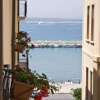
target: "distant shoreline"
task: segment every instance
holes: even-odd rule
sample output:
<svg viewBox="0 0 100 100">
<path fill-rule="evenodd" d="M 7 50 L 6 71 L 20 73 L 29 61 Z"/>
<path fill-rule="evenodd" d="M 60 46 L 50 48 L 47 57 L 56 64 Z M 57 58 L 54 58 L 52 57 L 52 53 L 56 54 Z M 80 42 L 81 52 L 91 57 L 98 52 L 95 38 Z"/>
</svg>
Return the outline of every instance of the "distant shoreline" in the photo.
<svg viewBox="0 0 100 100">
<path fill-rule="evenodd" d="M 52 21 L 50 20 L 61 21 L 65 20 L 68 21 L 83 21 L 80 17 L 79 19 L 75 19 L 63 18 L 59 18 L 51 17 L 53 18 L 49 17 L 47 18 L 45 17 L 27 17 L 26 20 L 30 20 L 28 19 L 33 20 L 40 20 L 38 21 L 43 20 L 48 20 Z"/>
<path fill-rule="evenodd" d="M 57 41 L 51 40 L 35 40 L 31 42 L 31 43 L 34 48 L 82 48 L 82 42 L 77 40 L 72 41 L 60 40 L 55 40 Z"/>
</svg>

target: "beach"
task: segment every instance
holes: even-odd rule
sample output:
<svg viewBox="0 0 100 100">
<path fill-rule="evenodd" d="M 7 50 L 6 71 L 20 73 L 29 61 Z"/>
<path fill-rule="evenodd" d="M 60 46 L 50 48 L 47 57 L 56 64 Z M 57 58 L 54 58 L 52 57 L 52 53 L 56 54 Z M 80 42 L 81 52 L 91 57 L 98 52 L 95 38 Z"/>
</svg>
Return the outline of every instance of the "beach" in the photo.
<svg viewBox="0 0 100 100">
<path fill-rule="evenodd" d="M 55 93 L 62 94 L 72 94 L 72 89 L 75 89 L 83 87 L 82 86 L 82 84 L 80 83 L 75 83 L 69 82 L 65 82 L 61 84 L 60 83 L 54 86 L 57 86 L 59 89 L 60 90 Z"/>
</svg>

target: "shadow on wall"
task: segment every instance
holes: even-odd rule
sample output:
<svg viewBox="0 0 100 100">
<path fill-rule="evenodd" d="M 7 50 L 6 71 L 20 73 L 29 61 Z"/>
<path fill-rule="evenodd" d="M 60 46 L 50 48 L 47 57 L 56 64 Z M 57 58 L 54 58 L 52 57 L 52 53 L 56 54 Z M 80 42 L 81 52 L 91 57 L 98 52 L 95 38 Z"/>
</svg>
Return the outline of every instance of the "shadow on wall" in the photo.
<svg viewBox="0 0 100 100">
<path fill-rule="evenodd" d="M 98 87 L 99 86 L 98 90 L 99 88 L 98 94 L 99 98 L 98 96 L 98 100 L 100 100 L 100 66 L 100 62 L 98 68 L 99 73 L 99 77 L 98 82 L 99 80 L 98 85 L 99 83 Z"/>
<path fill-rule="evenodd" d="M 85 100 L 100 100 L 100 64 L 97 64 L 98 69 L 96 70 L 95 68 L 93 69 L 93 75 L 91 79 L 91 76 L 90 76 L 90 83 L 89 84 L 91 84 L 88 86 L 88 88 L 86 87 L 86 92 L 85 93 L 86 93 L 86 97 L 85 97 Z M 93 79 L 93 80 L 92 80 Z M 89 87 L 90 86 L 90 87 Z"/>
<path fill-rule="evenodd" d="M 87 92 L 85 100 L 93 100 L 93 95 L 91 91 L 88 90 L 90 89 L 86 89 L 86 94 Z"/>
</svg>

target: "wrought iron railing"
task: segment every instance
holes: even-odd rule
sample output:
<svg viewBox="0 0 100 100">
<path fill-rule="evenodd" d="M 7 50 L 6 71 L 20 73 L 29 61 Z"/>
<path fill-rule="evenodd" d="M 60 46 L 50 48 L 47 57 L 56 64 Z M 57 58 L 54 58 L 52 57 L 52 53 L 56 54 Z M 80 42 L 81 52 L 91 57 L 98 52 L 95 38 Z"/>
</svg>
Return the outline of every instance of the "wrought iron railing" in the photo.
<svg viewBox="0 0 100 100">
<path fill-rule="evenodd" d="M 2 72 L 2 90 L 3 100 L 9 100 L 11 97 L 10 90 L 11 90 L 10 86 L 11 88 L 11 82 L 12 78 L 11 80 L 12 76 L 11 74 L 12 74 L 11 68 L 10 70 L 9 65 L 4 65 L 4 68 L 2 69 L 0 69 L 1 71 L 0 72 Z"/>
</svg>

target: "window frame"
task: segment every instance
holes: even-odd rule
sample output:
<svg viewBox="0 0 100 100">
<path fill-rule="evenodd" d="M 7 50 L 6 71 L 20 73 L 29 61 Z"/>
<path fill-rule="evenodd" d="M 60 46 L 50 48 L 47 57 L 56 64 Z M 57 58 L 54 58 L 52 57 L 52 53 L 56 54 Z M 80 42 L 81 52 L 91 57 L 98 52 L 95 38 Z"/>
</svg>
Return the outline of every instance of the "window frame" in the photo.
<svg viewBox="0 0 100 100">
<path fill-rule="evenodd" d="M 86 37 L 88 41 L 90 37 L 90 35 L 89 37 L 90 29 L 90 5 L 88 5 L 87 8 L 87 28 L 86 32 L 87 30 L 86 34 L 87 32 Z"/>
<path fill-rule="evenodd" d="M 88 100 L 89 96 L 88 92 L 89 80 L 88 82 L 89 78 L 89 69 L 90 68 L 86 67 L 86 100 Z"/>
<path fill-rule="evenodd" d="M 91 41 L 94 41 L 94 12 L 95 6 L 96 5 L 92 4 L 91 9 Z"/>
</svg>

